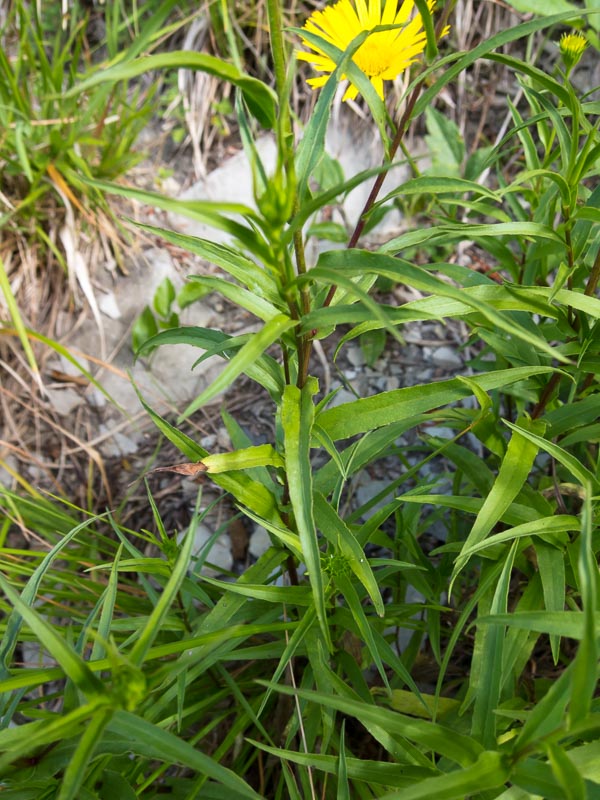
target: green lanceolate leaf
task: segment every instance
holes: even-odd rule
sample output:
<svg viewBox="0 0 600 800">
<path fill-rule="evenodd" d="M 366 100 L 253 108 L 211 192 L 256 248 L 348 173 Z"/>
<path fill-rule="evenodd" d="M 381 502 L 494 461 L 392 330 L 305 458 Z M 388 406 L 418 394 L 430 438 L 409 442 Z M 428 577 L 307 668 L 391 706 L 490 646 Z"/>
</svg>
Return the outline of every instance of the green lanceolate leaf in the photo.
<svg viewBox="0 0 600 800">
<path fill-rule="evenodd" d="M 598 616 L 598 563 L 593 541 L 593 529 L 592 492 L 590 483 L 584 483 L 584 500 L 582 510 L 582 526 L 578 564 L 579 580 L 583 605 L 584 630 L 573 668 L 573 677 L 572 696 L 569 711 L 569 722 L 573 725 L 583 720 L 589 712 L 598 684 L 598 634 L 595 623 Z"/>
<path fill-rule="evenodd" d="M 380 428 L 457 401 L 470 395 L 471 391 L 464 383 L 457 379 L 444 381 L 385 392 L 373 397 L 361 399 L 322 411 L 317 418 L 319 426 L 324 429 L 333 441 Z M 498 389 L 539 374 L 549 374 L 555 370 L 548 367 L 521 367 L 512 369 L 494 371 L 481 375 L 473 376 L 469 379 L 475 382 L 485 391 Z"/>
<path fill-rule="evenodd" d="M 5 729 L 0 732 L 0 774 L 4 777 L 7 767 L 19 759 L 27 756 L 48 745 L 54 745 L 62 740 L 81 736 L 85 730 L 84 725 L 88 725 L 90 720 L 99 714 L 110 711 L 106 697 L 97 696 L 88 703 L 80 706 L 72 711 L 59 716 Z"/>
<path fill-rule="evenodd" d="M 577 517 L 569 515 L 557 515 L 552 517 L 537 518 L 530 522 L 525 523 L 493 535 L 489 536 L 482 541 L 467 548 L 461 549 L 461 555 L 466 559 L 477 553 L 499 544 L 510 542 L 516 539 L 532 537 L 550 537 L 554 534 L 569 531 L 579 531 L 580 523 Z M 557 610 L 549 607 L 548 610 Z M 544 545 L 550 548 L 551 545 Z"/>
<path fill-rule="evenodd" d="M 482 616 L 477 619 L 477 625 L 507 625 L 515 628 L 580 640 L 586 636 L 586 622 L 583 611 L 569 611 L 551 612 L 542 610 L 523 612 L 501 613 L 490 616 Z M 596 636 L 600 635 L 600 612 L 594 612 L 594 630 Z"/>
<path fill-rule="evenodd" d="M 96 517 L 85 521 L 71 530 L 50 550 L 30 577 L 20 596 L 20 602 L 29 608 L 33 605 L 43 579 L 55 560 L 77 535 L 95 523 L 100 517 Z M 9 677 L 9 671 L 10 661 L 18 642 L 18 638 L 24 619 L 18 608 L 15 608 L 8 619 L 0 647 L 0 678 L 5 679 Z M 3 714 L 5 698 L 0 697 L 0 710 Z"/>
<path fill-rule="evenodd" d="M 464 798 L 474 796 L 486 790 L 493 790 L 502 787 L 509 778 L 510 772 L 509 763 L 506 756 L 493 750 L 481 754 L 476 763 L 464 769 L 441 776 L 428 778 L 410 787 L 383 795 L 381 800 L 452 800 L 464 800 Z"/>
<path fill-rule="evenodd" d="M 321 568 L 319 543 L 314 519 L 313 506 L 312 471 L 310 461 L 310 444 L 314 415 L 313 395 L 317 392 L 316 379 L 309 379 L 303 389 L 288 385 L 284 391 L 281 412 L 289 496 L 300 541 L 313 593 L 316 614 L 328 649 L 332 648 L 326 613 L 323 579 Z"/>
<path fill-rule="evenodd" d="M 216 292 L 229 300 L 237 306 L 245 309 L 255 316 L 264 321 L 268 321 L 281 313 L 281 308 L 277 307 L 257 294 L 222 278 L 217 278 L 201 276 L 192 276 L 193 283 L 203 286 L 207 292 Z M 279 306 L 283 306 L 280 301 Z"/>
<path fill-rule="evenodd" d="M 276 692 L 292 695 L 296 694 L 303 699 L 335 709 L 355 718 L 367 727 L 372 724 L 380 726 L 394 736 L 405 738 L 432 752 L 443 755 L 454 762 L 466 767 L 475 763 L 483 752 L 483 747 L 472 738 L 439 724 L 414 718 L 362 701 L 301 689 L 295 690 L 289 687 L 268 685 Z"/>
<path fill-rule="evenodd" d="M 100 708 L 89 721 L 64 772 L 57 800 L 77 800 L 80 796 L 81 785 L 86 777 L 86 772 L 96 749 L 99 740 L 113 713 L 112 708 Z"/>
<path fill-rule="evenodd" d="M 369 79 L 350 57 L 345 63 L 345 74 L 358 89 L 360 93 L 367 103 L 379 131 L 384 148 L 388 152 L 389 141 L 388 126 L 389 117 L 386 107 Z M 352 56 L 369 36 L 369 31 L 361 31 L 349 44 L 344 52 L 333 44 L 329 38 L 324 38 L 304 29 L 291 28 L 292 32 L 304 39 L 311 45 L 324 53 L 336 64 L 341 64 L 348 56 Z M 383 26 L 377 26 L 376 30 L 391 30 L 401 28 L 396 25 L 387 25 Z"/>
<path fill-rule="evenodd" d="M 271 492 L 264 486 L 241 472 L 232 471 L 218 474 L 212 477 L 215 483 L 231 494 L 239 504 L 251 510 L 263 520 L 283 527 L 283 523 L 279 515 L 277 501 Z M 159 415 L 148 405 L 138 393 L 140 401 L 157 427 L 169 441 L 173 443 L 190 461 L 197 463 L 209 456 L 208 452 L 187 435 L 180 431 Z"/>
<path fill-rule="evenodd" d="M 173 214 L 178 214 L 214 227 L 227 233 L 264 263 L 269 263 L 271 255 L 267 242 L 253 228 L 243 224 L 234 219 L 230 219 L 228 215 L 240 216 L 252 223 L 257 224 L 258 218 L 255 211 L 248 206 L 236 203 L 173 199 L 160 194 L 104 181 L 88 179 L 78 176 L 84 183 L 104 193 L 133 199 L 145 205 L 162 209 Z"/>
<path fill-rule="evenodd" d="M 538 350 L 568 364 L 569 359 L 562 355 L 559 350 L 550 346 L 546 340 L 524 327 L 513 317 L 501 314 L 495 308 L 479 299 L 471 299 L 470 295 L 431 274 L 426 270 L 405 260 L 392 257 L 383 252 L 371 252 L 355 249 L 331 251 L 321 254 L 317 266 L 308 273 L 306 280 L 315 280 L 334 285 L 353 278 L 363 279 L 369 275 L 378 275 L 399 282 L 404 283 L 437 296 L 451 298 L 471 306 L 474 312 L 484 316 L 486 320 L 512 337 L 517 337 Z"/>
<path fill-rule="evenodd" d="M 384 616 L 384 608 L 380 590 L 370 565 L 361 546 L 352 532 L 332 507 L 321 494 L 315 493 L 314 511 L 316 521 L 323 534 L 346 559 L 350 568 L 366 589 L 377 612 L 380 616 Z"/>
<path fill-rule="evenodd" d="M 204 576 L 203 575 L 202 580 L 215 586 L 220 587 L 234 594 L 238 594 L 250 598 L 278 604 L 288 604 L 291 606 L 308 606 L 312 604 L 312 597 L 309 587 L 301 586 L 268 586 L 252 584 L 228 583 Z"/>
<path fill-rule="evenodd" d="M 206 467 L 206 471 L 211 474 L 269 466 L 281 468 L 285 468 L 285 461 L 275 450 L 272 445 L 264 444 L 241 449 L 228 453 L 210 455 L 202 459 L 202 464 Z"/>
<path fill-rule="evenodd" d="M 515 425 L 505 420 L 504 423 L 510 428 L 526 438 L 540 449 L 548 453 L 566 468 L 570 471 L 574 478 L 584 486 L 589 485 L 596 492 L 600 491 L 600 483 L 593 473 L 589 470 L 574 456 L 566 450 L 553 442 L 549 441 L 541 436 L 533 429 L 529 429 L 522 425 Z"/>
<path fill-rule="evenodd" d="M 222 243 L 213 242 L 209 240 L 160 228 L 136 222 L 136 226 L 143 230 L 158 236 L 171 243 L 203 258 L 222 269 L 242 284 L 259 292 L 261 296 L 275 304 L 280 300 L 276 284 L 269 274 L 252 260 L 237 249 Z"/>
<path fill-rule="evenodd" d="M 263 326 L 261 330 L 250 338 L 233 357 L 217 378 L 190 404 L 179 418 L 179 423 L 185 419 L 220 393 L 229 387 L 238 376 L 247 371 L 256 360 L 263 355 L 265 350 L 284 334 L 298 323 L 288 317 L 280 314 L 273 318 Z"/>
<path fill-rule="evenodd" d="M 557 24 L 563 23 L 572 18 L 573 14 L 568 12 L 532 20 L 523 24 L 504 30 L 483 41 L 477 46 L 465 54 L 458 54 L 451 57 L 448 62 L 454 60 L 454 64 L 447 64 L 443 72 L 437 80 L 423 92 L 415 105 L 414 116 L 420 115 L 428 106 L 432 104 L 443 88 L 451 82 L 461 73 L 478 60 L 489 55 L 503 46 L 509 43 L 528 36 L 538 31 Z M 563 101 L 565 105 L 569 105 L 568 91 L 554 80 L 551 82 L 558 85 L 558 92 L 553 88 L 553 93 Z M 515 59 L 520 67 L 523 63 Z M 517 64 L 512 67 L 518 69 Z"/>
<path fill-rule="evenodd" d="M 260 796 L 240 777 L 205 754 L 196 746 L 140 717 L 125 711 L 118 711 L 108 725 L 108 730 L 105 734 L 105 741 L 110 742 L 110 733 L 118 739 L 127 741 L 127 750 L 141 757 L 184 766 L 196 771 L 200 775 L 205 775 L 228 789 L 232 793 L 230 797 L 245 798 L 252 800 L 262 800 Z"/>
<path fill-rule="evenodd" d="M 542 583 L 545 608 L 551 612 L 559 612 L 563 610 L 565 605 L 565 566 L 564 551 L 553 544 L 549 544 L 545 541 L 535 540 L 535 549 L 539 572 Z M 556 636 L 551 636 L 550 641 L 554 663 L 558 664 L 559 654 L 560 638 Z"/>
<path fill-rule="evenodd" d="M 163 331 L 145 341 L 137 352 L 138 356 L 142 355 L 153 348 L 158 346 L 170 344 L 186 344 L 203 349 L 209 353 L 216 354 L 228 359 L 248 341 L 249 337 L 233 337 L 216 330 L 198 327 L 181 327 Z M 279 398 L 284 384 L 282 367 L 271 357 L 264 353 L 252 362 L 246 364 L 245 374 L 267 390 L 273 399 Z"/>
<path fill-rule="evenodd" d="M 456 561 L 453 573 L 453 580 L 468 561 L 463 552 L 485 539 L 519 493 L 526 481 L 538 451 L 535 445 L 515 431 L 509 443 L 497 477 L 478 514 L 475 522 Z M 522 422 L 540 433 L 545 427 L 542 423 Z"/>
</svg>

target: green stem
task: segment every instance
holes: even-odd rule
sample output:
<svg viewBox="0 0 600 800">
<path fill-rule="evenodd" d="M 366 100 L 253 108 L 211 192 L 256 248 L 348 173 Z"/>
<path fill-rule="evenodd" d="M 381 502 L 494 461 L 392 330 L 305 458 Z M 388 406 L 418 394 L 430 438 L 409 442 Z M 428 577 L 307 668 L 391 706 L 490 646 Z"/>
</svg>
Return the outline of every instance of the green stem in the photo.
<svg viewBox="0 0 600 800">
<path fill-rule="evenodd" d="M 593 266 L 584 293 L 587 296 L 594 296 L 598 283 L 600 279 L 600 249 L 593 264 Z"/>
<path fill-rule="evenodd" d="M 269 23 L 271 48 L 273 58 L 276 86 L 279 103 L 280 147 L 284 150 L 283 154 L 288 190 L 295 191 L 295 171 L 291 129 L 291 122 L 287 92 L 287 66 L 286 52 L 283 34 L 283 23 L 280 0 L 267 0 L 267 10 Z M 298 360 L 298 370 L 297 385 L 301 389 L 307 378 L 311 347 L 310 336 L 304 335 L 297 338 Z M 294 234 L 293 240 L 297 275 L 303 274 L 307 271 L 302 231 L 298 230 Z M 307 286 L 300 289 L 301 314 L 307 314 L 310 310 L 310 294 Z M 295 199 L 293 214 L 298 212 L 298 198 Z"/>
<path fill-rule="evenodd" d="M 562 377 L 560 373 L 554 373 L 543 391 L 539 401 L 534 408 L 531 415 L 533 419 L 537 418 L 541 415 L 554 391 L 557 387 Z M 586 286 L 584 292 L 585 296 L 594 296 L 600 277 L 600 251 L 596 257 Z M 591 383 L 589 374 L 584 381 L 583 389 L 587 388 Z M 579 321 L 576 317 L 573 321 L 573 326 L 575 330 L 579 329 Z M 593 374 L 591 378 L 593 381 Z"/>
<path fill-rule="evenodd" d="M 267 10 L 269 23 L 271 48 L 273 59 L 277 93 L 282 109 L 284 104 L 284 97 L 286 82 L 286 60 L 283 33 L 283 22 L 281 12 L 281 8 L 279 0 L 267 0 Z"/>
</svg>

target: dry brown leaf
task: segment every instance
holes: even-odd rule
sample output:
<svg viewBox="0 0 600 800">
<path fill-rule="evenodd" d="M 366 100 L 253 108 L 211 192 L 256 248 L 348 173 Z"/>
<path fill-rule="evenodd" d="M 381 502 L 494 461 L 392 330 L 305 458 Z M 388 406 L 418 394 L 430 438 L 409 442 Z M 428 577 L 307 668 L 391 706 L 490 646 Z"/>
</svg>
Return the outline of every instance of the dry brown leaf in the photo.
<svg viewBox="0 0 600 800">
<path fill-rule="evenodd" d="M 207 467 L 201 462 L 195 463 L 185 463 L 160 467 L 150 470 L 149 474 L 160 472 L 172 472 L 194 478 L 207 471 Z"/>
</svg>

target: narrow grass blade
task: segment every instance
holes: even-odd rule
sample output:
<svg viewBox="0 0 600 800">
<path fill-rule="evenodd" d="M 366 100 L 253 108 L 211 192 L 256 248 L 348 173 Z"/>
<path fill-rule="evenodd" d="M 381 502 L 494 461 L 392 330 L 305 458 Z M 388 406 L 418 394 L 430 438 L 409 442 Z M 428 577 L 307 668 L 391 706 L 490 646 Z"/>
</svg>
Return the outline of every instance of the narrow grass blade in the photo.
<svg viewBox="0 0 600 800">
<path fill-rule="evenodd" d="M 157 603 L 149 617 L 145 626 L 140 632 L 136 642 L 129 655 L 129 659 L 132 664 L 139 667 L 143 662 L 155 638 L 159 633 L 162 622 L 170 610 L 185 577 L 189 566 L 194 539 L 194 529 L 190 527 L 171 575 L 161 594 Z"/>
<path fill-rule="evenodd" d="M 348 781 L 348 774 L 345 750 L 345 721 L 343 721 L 340 733 L 339 742 L 339 751 L 337 773 L 337 789 L 336 800 L 351 800 L 350 789 Z"/>
<path fill-rule="evenodd" d="M 0 732 L 0 775 L 4 776 L 6 768 L 20 758 L 25 757 L 39 749 L 65 739 L 81 735 L 83 725 L 101 711 L 106 709 L 106 699 L 98 697 L 95 700 L 57 718 L 41 720 L 19 726 L 7 728 Z"/>
<path fill-rule="evenodd" d="M 220 78 L 238 87 L 241 91 L 251 112 L 262 125 L 269 129 L 274 128 L 276 117 L 276 97 L 274 92 L 264 83 L 243 73 L 233 65 L 209 54 L 190 51 L 180 51 L 164 52 L 114 64 L 105 69 L 98 69 L 92 75 L 64 93 L 63 97 L 70 97 L 81 94 L 102 83 L 124 81 L 160 69 L 185 69 L 201 71 Z"/>
<path fill-rule="evenodd" d="M 391 734 L 405 738 L 433 752 L 445 756 L 454 762 L 466 767 L 475 763 L 483 752 L 483 747 L 477 741 L 470 737 L 435 723 L 416 719 L 394 712 L 382 707 L 351 699 L 302 689 L 295 690 L 285 686 L 274 686 L 261 681 L 260 683 L 271 687 L 274 691 L 290 695 L 296 694 L 302 698 L 340 711 L 355 718 L 367 727 L 371 724 L 381 726 Z"/>
<path fill-rule="evenodd" d="M 113 713 L 112 708 L 102 708 L 90 719 L 81 737 L 78 742 L 74 753 L 64 773 L 60 789 L 57 795 L 57 800 L 77 800 L 81 786 L 86 776 L 86 771 L 98 744 L 99 740 Z"/>
<path fill-rule="evenodd" d="M 504 682 L 502 672 L 505 631 L 501 626 L 497 625 L 479 633 L 485 638 L 480 648 L 476 647 L 471 669 L 472 680 L 475 684 L 474 688 L 475 700 L 472 723 L 472 736 L 490 750 L 496 745 L 496 729 L 497 719 L 494 712 L 499 704 L 501 688 Z M 516 552 L 517 542 L 514 542 L 504 564 L 494 595 L 490 611 L 494 614 L 506 612 L 512 569 Z"/>
<path fill-rule="evenodd" d="M 4 578 L 0 575 L 0 587 L 17 612 L 23 619 L 40 642 L 60 665 L 63 671 L 84 694 L 91 698 L 98 695 L 103 696 L 106 691 L 104 684 L 95 676 L 86 663 L 62 637 L 56 632 L 52 626 L 27 604 Z"/>
<path fill-rule="evenodd" d="M 22 603 L 29 607 L 33 604 L 44 576 L 56 558 L 78 534 L 92 525 L 106 515 L 102 515 L 85 521 L 71 530 L 50 550 L 32 574 L 21 593 L 20 599 Z M 17 643 L 17 638 L 19 634 L 23 620 L 21 613 L 16 608 L 11 614 L 6 624 L 5 632 L 0 645 L 0 678 L 9 678 L 9 663 Z"/>
<path fill-rule="evenodd" d="M 98 660 L 104 657 L 105 653 L 104 643 L 109 640 L 116 599 L 117 597 L 119 564 L 123 549 L 123 544 L 121 543 L 118 549 L 112 566 L 108 583 L 104 594 L 101 614 L 97 632 L 97 636 L 93 645 L 90 657 L 90 661 Z"/>
<path fill-rule="evenodd" d="M 39 381 L 39 371 L 36 359 L 29 341 L 26 327 L 24 323 L 11 287 L 2 258 L 0 256 L 0 291 L 3 295 L 11 318 L 17 332 L 18 337 L 27 359 L 29 365 L 35 378 Z"/>
<path fill-rule="evenodd" d="M 399 792 L 394 792 L 383 795 L 380 800 L 443 800 L 463 800 L 467 797 L 475 796 L 487 790 L 493 790 L 503 786 L 509 778 L 510 774 L 508 759 L 500 753 L 493 751 L 489 751 L 481 754 L 476 763 L 462 770 L 437 777 L 425 779 L 410 787 L 404 788 Z"/>
</svg>

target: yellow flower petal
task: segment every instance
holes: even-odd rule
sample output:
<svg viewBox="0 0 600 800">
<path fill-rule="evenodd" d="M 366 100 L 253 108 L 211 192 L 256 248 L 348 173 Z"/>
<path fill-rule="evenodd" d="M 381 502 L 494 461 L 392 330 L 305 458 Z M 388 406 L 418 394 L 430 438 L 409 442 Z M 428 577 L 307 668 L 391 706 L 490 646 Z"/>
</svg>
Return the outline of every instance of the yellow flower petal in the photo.
<svg viewBox="0 0 600 800">
<path fill-rule="evenodd" d="M 353 56 L 354 63 L 366 74 L 380 97 L 384 100 L 384 81 L 393 80 L 410 66 L 424 52 L 426 41 L 421 15 L 415 12 L 414 0 L 339 0 L 333 4 L 313 13 L 306 22 L 303 29 L 344 51 L 360 32 L 371 31 L 377 26 L 395 24 L 403 27 L 370 34 Z M 308 80 L 309 86 L 318 87 L 323 85 L 337 66 L 318 45 L 313 45 L 303 38 L 302 42 L 309 52 L 300 52 L 297 57 L 310 63 L 316 71 L 326 74 L 318 78 Z M 350 84 L 343 99 L 354 99 L 358 93 L 358 88 Z M 427 0 L 428 8 L 433 11 L 435 0 Z M 446 27 L 443 36 L 449 31 Z"/>
</svg>

